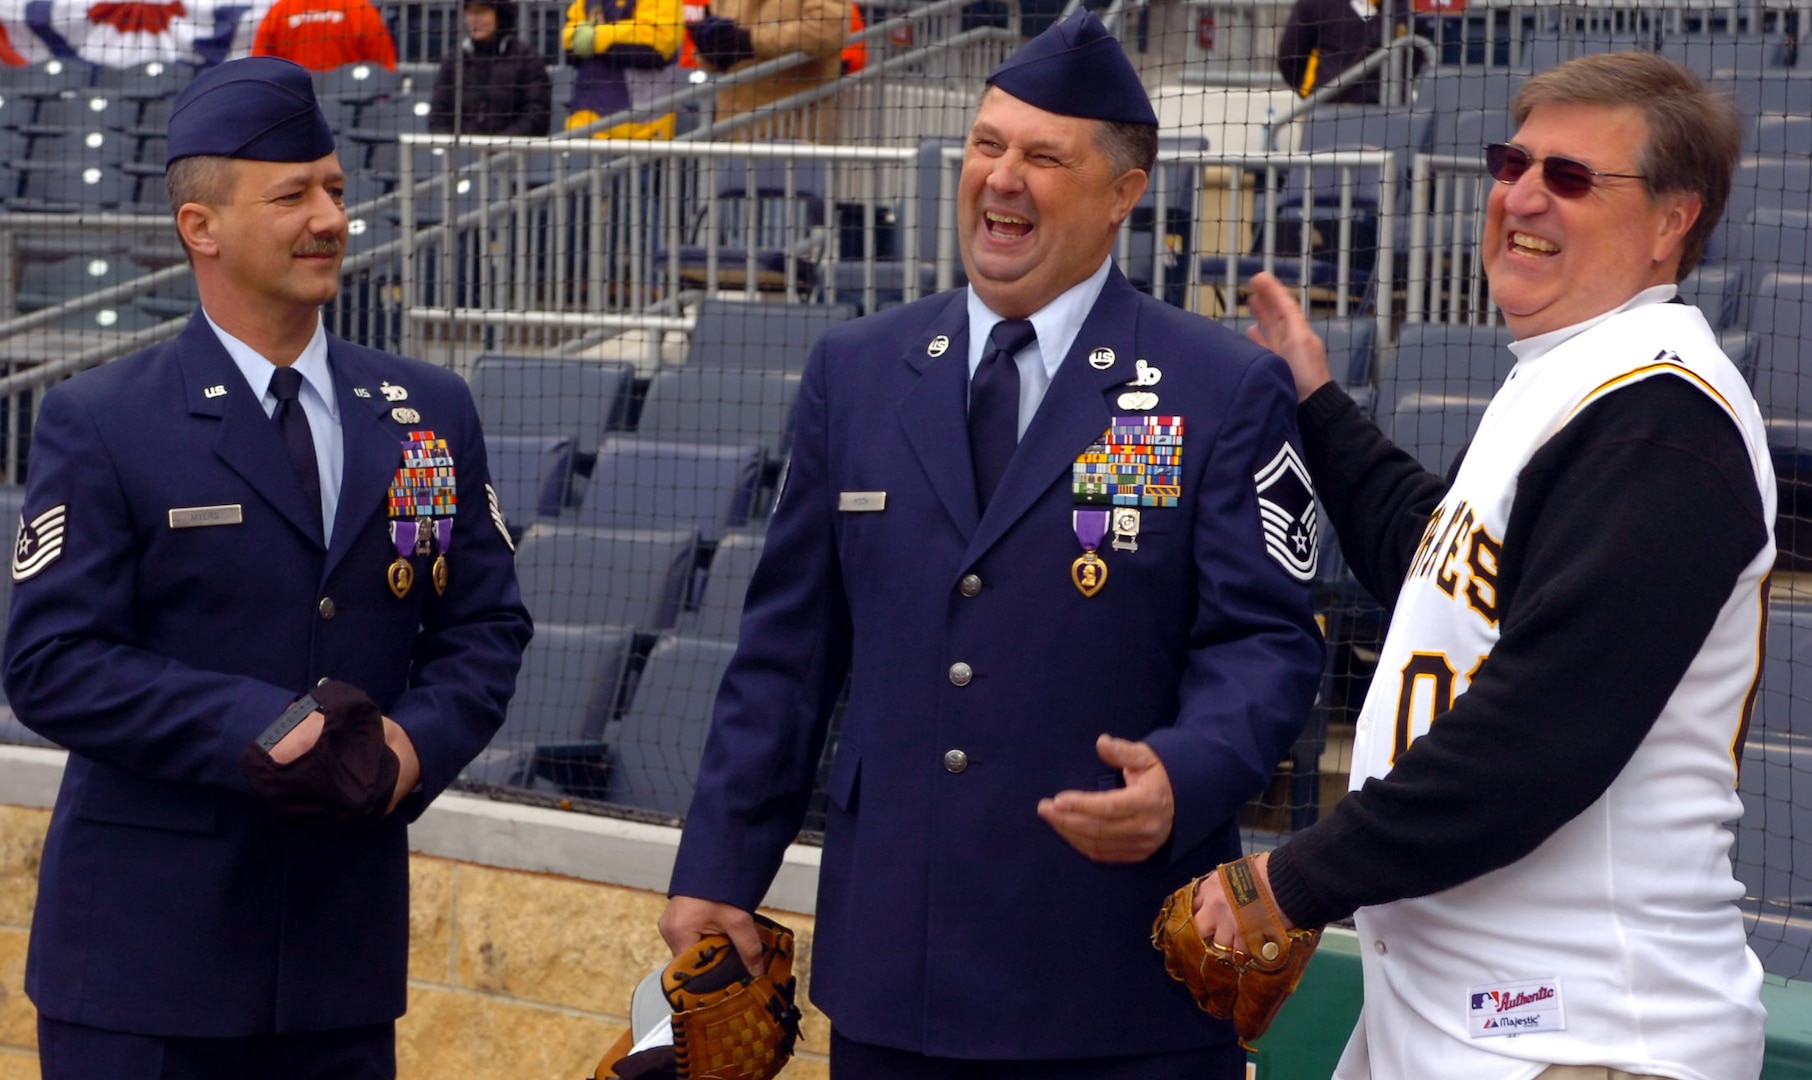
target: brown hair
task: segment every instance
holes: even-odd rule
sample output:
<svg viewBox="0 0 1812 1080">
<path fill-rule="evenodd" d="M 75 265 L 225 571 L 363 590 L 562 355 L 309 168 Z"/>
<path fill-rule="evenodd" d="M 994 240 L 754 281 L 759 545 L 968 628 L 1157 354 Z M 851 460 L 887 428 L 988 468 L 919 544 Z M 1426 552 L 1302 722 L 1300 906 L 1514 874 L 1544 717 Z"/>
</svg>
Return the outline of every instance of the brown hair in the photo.
<svg viewBox="0 0 1812 1080">
<path fill-rule="evenodd" d="M 1512 119 L 1519 128 L 1536 107 L 1546 104 L 1630 106 L 1640 110 L 1648 123 L 1648 139 L 1636 165 L 1651 196 L 1695 192 L 1701 199 L 1701 213 L 1684 240 L 1676 280 L 1683 280 L 1699 262 L 1709 236 L 1723 215 L 1741 152 L 1742 126 L 1738 110 L 1728 94 L 1706 87 L 1691 70 L 1661 55 L 1642 51 L 1628 51 L 1575 58 L 1530 78 L 1519 91 L 1512 106 Z"/>
</svg>

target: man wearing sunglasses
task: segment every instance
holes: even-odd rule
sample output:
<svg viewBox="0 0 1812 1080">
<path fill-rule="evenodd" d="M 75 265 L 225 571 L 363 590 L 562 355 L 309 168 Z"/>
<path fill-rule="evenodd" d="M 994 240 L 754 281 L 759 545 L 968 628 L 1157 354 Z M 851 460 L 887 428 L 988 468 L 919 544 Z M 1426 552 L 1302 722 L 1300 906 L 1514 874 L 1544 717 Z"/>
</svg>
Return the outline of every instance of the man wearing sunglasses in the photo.
<svg viewBox="0 0 1812 1080">
<path fill-rule="evenodd" d="M 1761 417 L 1745 383 L 1696 308 L 1676 302 L 1676 283 L 1694 267 L 1725 205 L 1741 139 L 1735 108 L 1668 59 L 1635 52 L 1577 59 L 1530 79 L 1514 101 L 1512 140 L 1485 149 L 1492 178 L 1482 250 L 1493 298 L 1514 334 L 1517 363 L 1446 480 L 1389 443 L 1329 378 L 1324 349 L 1284 287 L 1269 277 L 1254 284 L 1255 337 L 1291 361 L 1308 464 L 1356 575 L 1394 613 L 1354 739 L 1351 793 L 1324 819 L 1258 862 L 1286 920 L 1310 928 L 1354 915 L 1364 953 L 1365 1008 L 1335 1076 L 1340 1080 L 1576 1080 L 1641 1077 L 1741 1080 L 1759 1075 L 1764 1037 L 1760 965 L 1746 945 L 1725 824 L 1741 815 L 1735 776 L 1758 669 L 1773 548 L 1774 484 Z M 1219 944 L 1242 947 L 1220 889 L 1199 890 L 1196 927 Z"/>
</svg>

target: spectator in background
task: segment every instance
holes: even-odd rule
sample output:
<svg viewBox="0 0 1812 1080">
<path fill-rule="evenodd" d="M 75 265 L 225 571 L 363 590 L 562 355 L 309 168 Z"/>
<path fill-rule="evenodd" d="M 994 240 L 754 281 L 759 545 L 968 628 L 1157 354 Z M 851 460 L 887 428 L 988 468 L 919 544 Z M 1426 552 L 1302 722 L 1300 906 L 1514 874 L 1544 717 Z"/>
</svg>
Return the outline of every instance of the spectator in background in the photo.
<svg viewBox="0 0 1812 1080">
<path fill-rule="evenodd" d="M 488 135 L 546 136 L 551 128 L 551 84 L 543 57 L 531 45 L 517 36 L 518 6 L 511 0 L 469 0 L 464 6 L 465 37 L 459 50 L 443 59 L 436 77 L 429 123 L 430 132 Z"/>
<path fill-rule="evenodd" d="M 1296 0 L 1279 42 L 1277 61 L 1282 78 L 1302 97 L 1306 97 L 1383 46 L 1383 19 L 1376 0 Z M 1340 92 L 1333 100 L 1338 102 L 1377 104 L 1380 99 L 1380 77 L 1376 70 Z M 1407 34 L 1408 21 L 1403 17 L 1410 5 L 1410 0 L 1398 0 L 1395 36 Z"/>
<path fill-rule="evenodd" d="M 833 81 L 842 75 L 842 51 L 850 31 L 850 7 L 845 0 L 719 0 L 707 16 L 688 27 L 700 63 L 709 70 L 729 74 L 791 53 L 806 53 L 809 59 L 759 80 L 727 86 L 717 94 L 715 119 L 719 121 L 743 114 Z M 792 139 L 822 142 L 834 141 L 837 126 L 835 100 L 828 96 L 737 133 L 737 137 Z"/>
<path fill-rule="evenodd" d="M 330 71 L 348 63 L 376 63 L 393 72 L 397 66 L 395 44 L 382 16 L 368 0 L 277 0 L 261 20 L 254 38 L 252 56 L 273 56 L 293 61 L 311 71 Z"/>
<path fill-rule="evenodd" d="M 562 44 L 579 69 L 566 129 L 581 128 L 610 115 L 660 99 L 675 89 L 674 64 L 685 36 L 680 0 L 574 0 L 568 9 Z M 592 133 L 594 138 L 671 139 L 675 131 L 672 112 L 657 116 L 636 118 Z"/>
</svg>

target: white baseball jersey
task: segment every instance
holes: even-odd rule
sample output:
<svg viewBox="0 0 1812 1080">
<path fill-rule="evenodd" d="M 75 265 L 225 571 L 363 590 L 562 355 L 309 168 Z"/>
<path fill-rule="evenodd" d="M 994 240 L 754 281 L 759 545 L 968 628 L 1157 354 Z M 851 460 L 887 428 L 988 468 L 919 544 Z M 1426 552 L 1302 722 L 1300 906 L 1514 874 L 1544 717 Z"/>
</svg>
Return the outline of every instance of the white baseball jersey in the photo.
<svg viewBox="0 0 1812 1080">
<path fill-rule="evenodd" d="M 1742 573 L 1709 636 L 1633 757 L 1605 794 L 1525 858 L 1464 884 L 1429 896 L 1361 909 L 1355 917 L 1364 952 L 1364 1010 L 1335 1080 L 1526 1080 L 1553 1064 L 1589 1064 L 1692 1080 L 1738 1080 L 1759 1075 L 1765 1014 L 1759 1002 L 1761 967 L 1746 945 L 1725 823 L 1740 817 L 1735 743 L 1760 666 L 1767 577 L 1776 556 L 1771 538 Z M 1690 306 L 1652 302 L 1656 290 L 1540 354 L 1526 352 L 1495 397 L 1410 566 L 1357 727 L 1350 786 L 1390 773 L 1394 762 L 1465 689 L 1499 638 L 1496 577 L 1519 475 L 1535 453 L 1587 405 L 1640 379 L 1677 376 L 1702 390 L 1734 419 L 1744 436 L 1768 523 L 1775 514 L 1775 485 L 1761 416 L 1740 373 L 1721 352 L 1700 311 Z"/>
</svg>

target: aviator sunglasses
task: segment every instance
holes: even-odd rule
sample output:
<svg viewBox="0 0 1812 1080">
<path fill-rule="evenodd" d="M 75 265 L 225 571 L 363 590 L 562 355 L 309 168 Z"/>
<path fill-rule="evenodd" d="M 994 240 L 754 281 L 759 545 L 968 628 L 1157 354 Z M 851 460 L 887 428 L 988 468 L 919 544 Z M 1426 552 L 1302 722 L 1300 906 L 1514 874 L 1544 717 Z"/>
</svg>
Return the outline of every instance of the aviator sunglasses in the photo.
<svg viewBox="0 0 1812 1080">
<path fill-rule="evenodd" d="M 1535 158 L 1522 149 L 1506 143 L 1492 143 L 1483 147 L 1486 169 L 1495 181 L 1506 184 L 1516 184 L 1538 161 L 1542 166 L 1542 178 L 1547 189 L 1555 195 L 1569 200 L 1582 198 L 1589 193 L 1598 178 L 1646 179 L 1643 175 L 1599 172 L 1576 160 L 1558 156 Z"/>
</svg>

